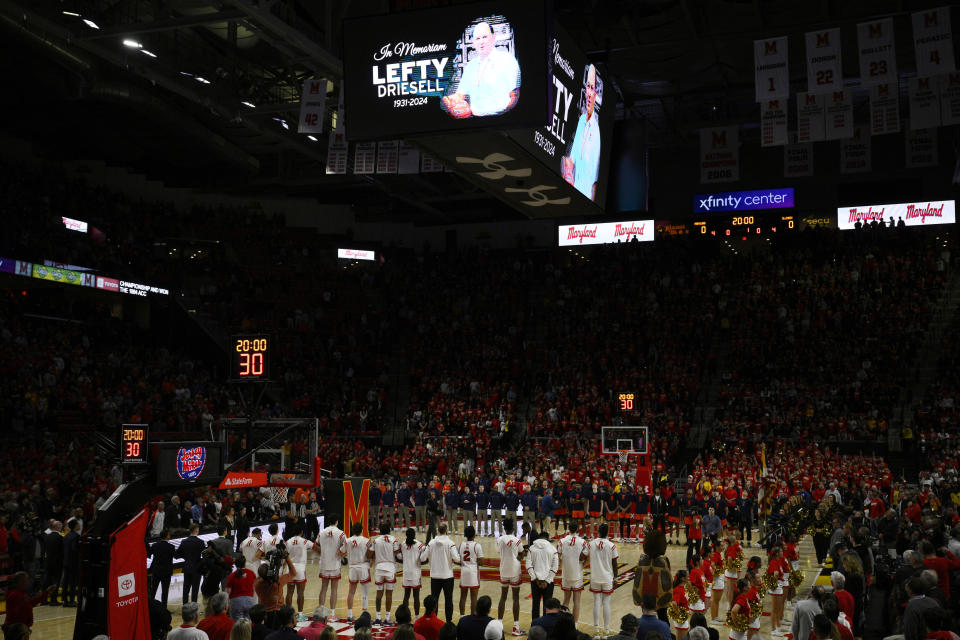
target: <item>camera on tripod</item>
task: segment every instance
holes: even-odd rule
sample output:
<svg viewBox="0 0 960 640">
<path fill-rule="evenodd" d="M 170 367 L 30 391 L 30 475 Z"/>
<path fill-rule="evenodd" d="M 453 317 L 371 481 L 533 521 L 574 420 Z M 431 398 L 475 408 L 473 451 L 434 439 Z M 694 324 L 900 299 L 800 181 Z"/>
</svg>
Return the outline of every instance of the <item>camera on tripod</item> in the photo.
<svg viewBox="0 0 960 640">
<path fill-rule="evenodd" d="M 274 582 L 278 580 L 284 561 L 288 556 L 288 552 L 286 546 L 285 541 L 279 540 L 274 549 L 266 553 L 265 558 L 267 565 L 266 579 Z"/>
</svg>

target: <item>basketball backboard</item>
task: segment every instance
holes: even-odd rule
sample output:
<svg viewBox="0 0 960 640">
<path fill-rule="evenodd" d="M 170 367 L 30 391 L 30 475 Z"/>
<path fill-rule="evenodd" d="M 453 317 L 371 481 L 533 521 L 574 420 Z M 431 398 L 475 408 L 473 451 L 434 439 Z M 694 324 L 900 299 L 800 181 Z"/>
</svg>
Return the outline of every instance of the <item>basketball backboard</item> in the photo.
<svg viewBox="0 0 960 640">
<path fill-rule="evenodd" d="M 602 453 L 608 455 L 615 455 L 625 453 L 634 455 L 649 453 L 649 443 L 648 426 L 602 426 L 601 431 L 601 439 Z"/>
<path fill-rule="evenodd" d="M 275 486 L 311 486 L 316 484 L 315 467 L 318 448 L 318 420 L 314 418 L 266 419 L 255 420 L 236 418 L 214 422 L 213 428 L 215 437 L 225 443 L 226 457 L 224 466 L 226 471 L 241 472 L 261 472 L 267 474 L 267 484 Z"/>
</svg>

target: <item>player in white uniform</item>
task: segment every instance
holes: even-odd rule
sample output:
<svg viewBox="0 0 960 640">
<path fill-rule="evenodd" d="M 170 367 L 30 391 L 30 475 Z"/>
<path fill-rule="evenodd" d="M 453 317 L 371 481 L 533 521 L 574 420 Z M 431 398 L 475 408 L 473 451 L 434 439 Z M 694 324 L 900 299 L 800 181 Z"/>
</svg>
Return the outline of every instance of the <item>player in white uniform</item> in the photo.
<svg viewBox="0 0 960 640">
<path fill-rule="evenodd" d="M 369 599 L 369 586 L 371 581 L 369 560 L 367 554 L 370 544 L 370 540 L 362 535 L 363 527 L 362 523 L 356 522 L 351 527 L 351 536 L 346 541 L 349 577 L 349 584 L 347 598 L 347 620 L 351 625 L 354 621 L 353 612 L 353 603 L 358 583 L 360 585 L 362 610 L 367 610 Z"/>
<path fill-rule="evenodd" d="M 286 606 L 291 606 L 294 587 L 297 594 L 297 611 L 304 612 L 304 594 L 306 583 L 306 566 L 308 553 L 314 546 L 313 542 L 304 538 L 299 533 L 286 541 L 286 549 L 290 560 L 293 566 L 293 578 L 287 585 L 285 602 Z"/>
<path fill-rule="evenodd" d="M 332 523 L 321 531 L 315 543 L 314 551 L 320 553 L 320 566 L 321 590 L 319 596 L 319 605 L 323 605 L 329 586 L 330 592 L 329 606 L 332 612 L 327 622 L 336 621 L 335 610 L 337 599 L 338 584 L 341 577 L 341 567 L 340 560 L 347 554 L 346 537 L 343 531 L 338 527 L 340 520 L 338 516 L 334 515 L 328 520 Z"/>
<path fill-rule="evenodd" d="M 260 529 L 256 528 L 251 531 L 250 536 L 245 539 L 241 542 L 241 551 L 244 556 L 246 562 L 245 566 L 249 569 L 256 575 L 258 575 L 258 570 L 263 558 L 263 551 L 262 534 Z"/>
<path fill-rule="evenodd" d="M 496 541 L 497 547 L 500 557 L 500 572 L 501 594 L 498 606 L 498 619 L 503 620 L 508 590 L 512 588 L 513 597 L 514 635 L 522 635 L 519 625 L 520 605 L 519 596 L 521 580 L 521 558 L 525 552 L 522 539 L 514 535 L 515 527 L 515 520 L 509 517 L 503 520 L 502 525 L 503 533 Z"/>
<path fill-rule="evenodd" d="M 476 529 L 471 525 L 467 525 L 464 530 L 465 541 L 461 542 L 457 547 L 457 554 L 460 560 L 461 569 L 459 610 L 462 617 L 464 615 L 466 599 L 469 591 L 471 604 L 470 612 L 475 611 L 479 586 L 479 572 L 478 559 L 484 556 L 481 545 L 475 541 Z"/>
<path fill-rule="evenodd" d="M 400 558 L 402 562 L 402 584 L 404 591 L 403 604 L 409 607 L 409 597 L 413 594 L 415 614 L 418 618 L 420 614 L 420 593 L 422 578 L 421 566 L 425 560 L 427 547 L 415 539 L 416 530 L 410 527 L 406 531 L 406 539 L 400 546 Z"/>
<path fill-rule="evenodd" d="M 390 619 L 392 604 L 392 594 L 396 580 L 396 557 L 400 550 L 400 546 L 398 540 L 390 534 L 391 524 L 385 521 L 380 524 L 380 535 L 371 540 L 368 555 L 374 563 L 374 579 L 377 590 L 376 601 L 376 616 L 375 625 L 381 624 L 381 607 L 384 591 L 386 591 L 386 616 L 383 623 L 392 627 Z"/>
<path fill-rule="evenodd" d="M 275 522 L 268 525 L 268 536 L 263 540 L 262 551 L 265 556 L 275 549 L 278 542 L 283 540 L 282 536 L 278 534 L 278 526 Z"/>
<path fill-rule="evenodd" d="M 591 571 L 590 591 L 594 594 L 594 625 L 596 632 L 607 636 L 611 635 L 610 626 L 610 597 L 613 592 L 614 582 L 618 574 L 617 561 L 619 554 L 615 543 L 607 538 L 609 528 L 606 523 L 600 523 L 598 530 L 599 537 L 591 541 L 588 546 Z M 601 616 L 603 623 L 601 627 Z"/>
<path fill-rule="evenodd" d="M 564 597 L 562 606 L 567 607 L 571 599 L 573 600 L 573 616 L 576 623 L 579 619 L 581 596 L 584 586 L 583 562 L 589 557 L 588 545 L 589 541 L 585 538 L 577 535 L 578 525 L 574 520 L 569 522 L 569 533 L 558 542 L 558 552 L 560 556 L 562 572 L 561 577 L 561 587 Z"/>
</svg>

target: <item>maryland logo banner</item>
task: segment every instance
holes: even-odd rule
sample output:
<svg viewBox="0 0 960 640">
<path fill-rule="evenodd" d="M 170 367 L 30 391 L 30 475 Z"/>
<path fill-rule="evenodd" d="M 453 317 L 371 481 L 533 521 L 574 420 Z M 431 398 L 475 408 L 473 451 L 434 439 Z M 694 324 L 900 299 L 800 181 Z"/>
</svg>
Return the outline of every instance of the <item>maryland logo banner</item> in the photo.
<svg viewBox="0 0 960 640">
<path fill-rule="evenodd" d="M 333 524 L 335 518 L 339 519 L 341 529 L 349 536 L 352 524 L 361 522 L 363 529 L 363 535 L 369 538 L 369 491 L 371 482 L 369 478 L 351 478 L 347 479 L 325 479 L 323 484 L 325 497 L 325 524 Z"/>
</svg>

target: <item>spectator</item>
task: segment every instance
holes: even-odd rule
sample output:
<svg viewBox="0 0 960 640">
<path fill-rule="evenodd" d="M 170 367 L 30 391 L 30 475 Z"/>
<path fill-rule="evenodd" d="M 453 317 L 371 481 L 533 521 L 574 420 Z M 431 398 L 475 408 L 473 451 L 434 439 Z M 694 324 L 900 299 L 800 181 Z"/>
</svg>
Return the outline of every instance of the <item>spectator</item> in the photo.
<svg viewBox="0 0 960 640">
<path fill-rule="evenodd" d="M 936 601 L 926 597 L 927 586 L 922 577 L 916 576 L 908 580 L 906 588 L 909 599 L 904 613 L 903 626 L 904 640 L 922 640 L 926 635 L 924 617 L 926 610 L 938 608 Z"/>
<path fill-rule="evenodd" d="M 662 640 L 671 640 L 671 633 L 669 624 L 659 619 L 657 615 L 657 604 L 655 595 L 648 593 L 641 596 L 641 606 L 642 616 L 638 621 L 637 638 L 647 639 L 650 632 L 659 634 Z"/>
<path fill-rule="evenodd" d="M 33 608 L 44 601 L 56 587 L 52 585 L 36 596 L 29 596 L 27 592 L 30 582 L 27 572 L 18 572 L 11 578 L 11 586 L 7 592 L 5 625 L 9 626 L 19 623 L 23 624 L 28 628 L 33 627 Z"/>
<path fill-rule="evenodd" d="M 327 626 L 327 620 L 332 612 L 328 607 L 322 606 L 318 606 L 313 612 L 310 624 L 305 627 L 298 630 L 298 635 L 307 640 L 319 640 L 320 635 Z"/>
<path fill-rule="evenodd" d="M 461 617 L 457 624 L 457 640 L 484 640 L 484 632 L 488 625 L 493 619 L 489 614 L 493 602 L 489 596 L 481 596 L 477 601 L 476 607 L 473 613 Z"/>
<path fill-rule="evenodd" d="M 199 618 L 199 605 L 195 602 L 190 601 L 184 604 L 181 609 L 182 624 L 169 632 L 166 640 L 209 640 L 208 634 L 196 626 Z"/>
<path fill-rule="evenodd" d="M 533 619 L 531 623 L 531 627 L 536 626 L 542 627 L 548 636 L 552 632 L 561 612 L 561 604 L 558 598 L 550 597 L 544 601 L 544 615 L 540 617 Z"/>
<path fill-rule="evenodd" d="M 444 625 L 443 621 L 436 616 L 438 602 L 436 597 L 432 595 L 428 595 L 424 599 L 423 603 L 424 607 L 424 615 L 414 622 L 414 628 L 415 632 L 423 636 L 427 640 L 438 640 L 439 631 Z"/>
<path fill-rule="evenodd" d="M 223 592 L 218 592 L 210 598 L 209 605 L 211 613 L 197 624 L 197 628 L 202 631 L 206 632 L 210 640 L 229 640 L 229 633 L 235 623 L 226 612 L 229 605 L 229 598 L 227 594 Z"/>
<path fill-rule="evenodd" d="M 283 605 L 278 611 L 276 615 L 276 620 L 278 629 L 266 637 L 266 640 L 301 640 L 295 629 L 297 621 L 297 615 L 295 609 L 287 605 Z M 323 639 L 325 633 L 321 632 L 321 640 Z M 328 631 L 325 628 L 324 632 Z"/>
<path fill-rule="evenodd" d="M 634 640 L 637 638 L 638 620 L 633 614 L 628 613 L 621 617 L 621 623 L 619 633 L 610 637 L 613 640 Z"/>
</svg>

